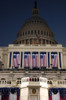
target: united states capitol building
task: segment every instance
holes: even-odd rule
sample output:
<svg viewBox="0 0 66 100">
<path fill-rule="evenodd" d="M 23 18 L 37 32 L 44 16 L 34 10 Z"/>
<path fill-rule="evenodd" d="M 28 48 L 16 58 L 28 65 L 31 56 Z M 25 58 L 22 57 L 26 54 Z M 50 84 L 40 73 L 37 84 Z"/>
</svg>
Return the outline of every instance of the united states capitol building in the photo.
<svg viewBox="0 0 66 100">
<path fill-rule="evenodd" d="M 1 95 L 3 93 L 2 90 L 9 89 L 9 91 L 12 89 L 19 89 L 19 100 L 54 100 L 50 98 L 50 97 L 52 94 L 53 89 L 66 92 L 66 47 L 64 47 L 60 44 L 58 44 L 56 40 L 54 38 L 54 34 L 50 28 L 49 27 L 45 20 L 42 19 L 39 15 L 39 10 L 37 7 L 37 2 L 35 1 L 34 7 L 32 11 L 32 13 L 33 13 L 31 17 L 25 21 L 20 30 L 17 34 L 17 38 L 14 42 L 13 44 L 10 44 L 6 47 L 0 47 L 0 91 Z M 66 99 L 62 99 L 65 100 L 66 100 Z M 54 91 L 56 92 L 58 91 Z M 56 97 L 56 93 L 55 94 Z M 53 99 L 55 100 L 57 99 Z M 59 100 L 58 98 L 57 100 Z M 62 100 L 61 98 L 60 100 Z"/>
</svg>

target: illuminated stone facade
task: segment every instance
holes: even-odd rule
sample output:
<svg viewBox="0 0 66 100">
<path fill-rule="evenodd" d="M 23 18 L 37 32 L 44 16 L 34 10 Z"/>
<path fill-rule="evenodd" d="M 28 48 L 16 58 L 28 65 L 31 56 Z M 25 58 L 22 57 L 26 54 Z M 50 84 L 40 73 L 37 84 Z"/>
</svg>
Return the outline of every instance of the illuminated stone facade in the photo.
<svg viewBox="0 0 66 100">
<path fill-rule="evenodd" d="M 48 94 L 49 88 L 66 88 L 66 48 L 59 44 L 57 44 L 56 39 L 55 41 L 53 33 L 49 28 L 47 23 L 39 17 L 38 13 L 38 9 L 35 1 L 35 6 L 33 10 L 33 16 L 25 22 L 25 23 L 20 31 L 17 35 L 17 38 L 15 42 L 14 40 L 14 44 L 9 44 L 9 46 L 7 47 L 0 47 L 0 87 L 16 87 L 20 88 L 20 100 L 32 100 L 36 97 L 38 98 L 35 100 L 48 100 L 49 96 Z M 34 51 L 35 52 L 37 52 L 38 56 L 38 65 L 33 68 L 33 64 L 32 59 Z M 19 65 L 17 66 L 13 65 L 14 56 L 14 52 L 20 53 L 19 54 Z M 30 65 L 25 67 L 25 52 L 29 52 L 30 56 Z M 41 65 L 41 53 L 44 53 L 45 51 L 46 57 L 46 66 Z M 54 67 L 52 64 L 52 53 L 56 54 L 57 56 L 57 63 Z"/>
</svg>

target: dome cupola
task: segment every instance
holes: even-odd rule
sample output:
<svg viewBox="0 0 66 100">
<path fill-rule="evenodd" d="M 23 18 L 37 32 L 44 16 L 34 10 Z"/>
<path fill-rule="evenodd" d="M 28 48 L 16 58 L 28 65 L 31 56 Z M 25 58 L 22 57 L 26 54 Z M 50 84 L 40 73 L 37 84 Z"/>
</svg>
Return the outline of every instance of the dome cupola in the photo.
<svg viewBox="0 0 66 100">
<path fill-rule="evenodd" d="M 37 7 L 37 1 L 35 0 L 34 7 L 32 13 L 33 11 L 33 15 L 38 15 L 39 11 L 39 9 Z"/>
</svg>

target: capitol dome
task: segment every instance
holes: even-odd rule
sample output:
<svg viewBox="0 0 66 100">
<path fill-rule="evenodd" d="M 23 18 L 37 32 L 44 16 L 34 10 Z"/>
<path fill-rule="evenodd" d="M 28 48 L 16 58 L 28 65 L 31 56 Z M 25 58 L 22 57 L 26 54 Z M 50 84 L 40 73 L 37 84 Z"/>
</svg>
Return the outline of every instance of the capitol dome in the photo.
<svg viewBox="0 0 66 100">
<path fill-rule="evenodd" d="M 54 39 L 54 35 L 50 28 L 49 27 L 46 21 L 42 19 L 39 15 L 39 9 L 37 7 L 37 3 L 35 0 L 35 5 L 32 12 L 33 12 L 33 15 L 28 19 L 27 19 L 20 30 L 17 34 L 17 38 L 14 42 L 14 44 L 25 44 L 29 45 L 32 44 L 30 45 L 34 44 L 32 45 L 41 44 L 39 45 L 46 44 L 57 44 L 56 40 Z"/>
</svg>

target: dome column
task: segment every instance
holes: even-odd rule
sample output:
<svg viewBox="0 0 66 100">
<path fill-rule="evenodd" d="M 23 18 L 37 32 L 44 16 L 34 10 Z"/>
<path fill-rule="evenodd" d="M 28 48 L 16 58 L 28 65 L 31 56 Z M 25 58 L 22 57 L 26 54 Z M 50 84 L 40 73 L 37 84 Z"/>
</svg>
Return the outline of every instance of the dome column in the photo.
<svg viewBox="0 0 66 100">
<path fill-rule="evenodd" d="M 33 42 L 33 46 L 34 44 L 34 39 L 32 40 Z"/>
<path fill-rule="evenodd" d="M 41 38 L 41 46 L 43 44 L 43 40 Z"/>
<path fill-rule="evenodd" d="M 29 41 L 29 46 L 30 44 L 30 39 Z"/>
<path fill-rule="evenodd" d="M 45 44 L 47 44 L 46 38 L 45 40 Z"/>
</svg>

